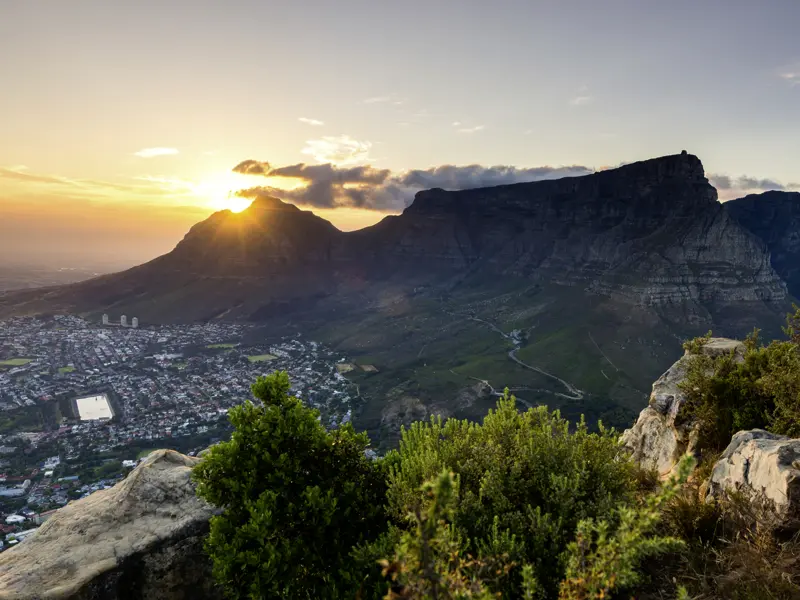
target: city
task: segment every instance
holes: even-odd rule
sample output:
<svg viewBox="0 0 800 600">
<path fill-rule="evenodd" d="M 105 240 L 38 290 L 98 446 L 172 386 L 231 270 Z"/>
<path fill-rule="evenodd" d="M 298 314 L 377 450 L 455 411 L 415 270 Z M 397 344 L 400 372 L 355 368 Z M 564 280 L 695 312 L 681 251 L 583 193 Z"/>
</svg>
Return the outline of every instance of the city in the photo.
<svg viewBox="0 0 800 600">
<path fill-rule="evenodd" d="M 287 370 L 293 383 L 292 393 L 320 411 L 321 421 L 331 427 L 349 422 L 359 389 L 342 375 L 355 367 L 319 343 L 297 337 L 266 341 L 255 325 L 222 323 L 175 326 L 141 327 L 135 317 L 110 319 L 106 314 L 98 324 L 71 315 L 48 318 L 19 317 L 0 322 L 0 542 L 5 549 L 19 542 L 47 518 L 52 510 L 120 481 L 152 448 L 171 448 L 193 455 L 230 434 L 227 411 L 251 397 L 250 386 L 258 376 L 277 370 Z"/>
</svg>

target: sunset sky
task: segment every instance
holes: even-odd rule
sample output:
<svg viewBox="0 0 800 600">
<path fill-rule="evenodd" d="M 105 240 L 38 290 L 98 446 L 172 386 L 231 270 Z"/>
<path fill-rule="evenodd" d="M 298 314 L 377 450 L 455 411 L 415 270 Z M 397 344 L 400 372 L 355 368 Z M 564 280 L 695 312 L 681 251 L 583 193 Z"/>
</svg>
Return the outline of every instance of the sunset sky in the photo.
<svg viewBox="0 0 800 600">
<path fill-rule="evenodd" d="M 765 189 L 800 189 L 800 3 L 796 0 L 551 0 L 301 1 L 253 0 L 1 0 L 0 17 L 0 249 L 5 259 L 71 262 L 100 258 L 116 266 L 141 262 L 171 249 L 193 223 L 224 207 L 239 209 L 260 193 L 272 193 L 313 210 L 342 229 L 360 228 L 404 207 L 422 187 L 467 187 L 578 174 L 686 149 L 699 156 L 723 200 Z"/>
</svg>

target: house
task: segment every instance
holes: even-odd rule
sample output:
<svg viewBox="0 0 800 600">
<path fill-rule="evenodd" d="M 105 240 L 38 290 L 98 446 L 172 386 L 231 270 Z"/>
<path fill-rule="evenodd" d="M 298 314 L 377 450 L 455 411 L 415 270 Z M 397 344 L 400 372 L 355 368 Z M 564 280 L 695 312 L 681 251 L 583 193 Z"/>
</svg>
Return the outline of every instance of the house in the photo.
<svg viewBox="0 0 800 600">
<path fill-rule="evenodd" d="M 20 524 L 26 522 L 26 517 L 19 515 L 14 514 L 7 516 L 5 520 L 6 524 Z"/>
</svg>

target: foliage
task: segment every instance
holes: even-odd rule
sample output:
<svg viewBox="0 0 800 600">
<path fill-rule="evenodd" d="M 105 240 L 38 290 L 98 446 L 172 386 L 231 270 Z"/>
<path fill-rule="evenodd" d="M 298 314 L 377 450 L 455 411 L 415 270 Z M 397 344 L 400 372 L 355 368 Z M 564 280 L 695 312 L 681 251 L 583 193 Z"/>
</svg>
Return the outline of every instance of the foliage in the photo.
<svg viewBox="0 0 800 600">
<path fill-rule="evenodd" d="M 287 374 L 282 372 L 258 379 L 251 389 L 261 404 L 247 403 L 230 411 L 230 419 L 235 429 L 230 440 L 214 446 L 193 473 L 201 497 L 224 511 L 213 518 L 206 548 L 214 563 L 214 574 L 233 598 L 353 598 L 371 574 L 350 556 L 356 546 L 375 540 L 385 530 L 385 477 L 380 464 L 365 457 L 368 440 L 365 434 L 358 434 L 348 425 L 328 433 L 317 419 L 317 411 L 304 407 L 298 399 L 289 395 L 290 384 Z M 376 566 L 372 578 L 378 577 Z"/>
<path fill-rule="evenodd" d="M 462 556 L 463 541 L 452 525 L 457 496 L 457 484 L 451 472 L 443 471 L 438 477 L 422 485 L 422 497 L 409 516 L 413 523 L 413 528 L 403 533 L 395 551 L 393 561 L 382 559 L 383 573 L 391 581 L 390 589 L 384 600 L 412 599 L 457 600 L 481 599 L 487 600 L 493 597 L 486 589 L 480 578 L 480 572 L 486 569 L 487 564 Z"/>
<path fill-rule="evenodd" d="M 650 536 L 660 519 L 662 507 L 675 496 L 686 481 L 695 463 L 693 457 L 687 456 L 678 465 L 677 472 L 663 487 L 660 492 L 648 496 L 643 504 L 635 508 L 624 506 L 619 509 L 619 523 L 614 529 L 606 519 L 585 519 L 578 524 L 576 540 L 569 545 L 569 555 L 565 579 L 561 582 L 559 600 L 586 600 L 604 598 L 614 589 L 630 587 L 640 582 L 639 564 L 644 557 L 675 551 L 684 545 L 677 537 Z"/>
<path fill-rule="evenodd" d="M 454 419 L 414 423 L 409 429 L 403 430 L 399 449 L 387 454 L 389 514 L 402 521 L 423 499 L 422 484 L 446 470 L 452 472 L 459 492 L 453 508 L 452 523 L 461 536 L 463 552 L 481 561 L 502 557 L 506 566 L 488 587 L 506 597 L 521 597 L 524 565 L 531 565 L 528 578 L 537 582 L 537 597 L 555 597 L 566 566 L 566 551 L 575 534 L 578 523 L 585 519 L 606 517 L 614 521 L 615 508 L 621 503 L 633 500 L 636 484 L 636 469 L 618 443 L 616 433 L 600 428 L 600 433 L 589 433 L 583 421 L 572 430 L 557 412 L 550 413 L 544 406 L 519 413 L 508 391 L 481 424 Z"/>
<path fill-rule="evenodd" d="M 774 341 L 765 346 L 760 343 L 757 329 L 746 339 L 743 357 L 732 354 L 713 357 L 703 354 L 701 349 L 708 337 L 698 338 L 687 343 L 687 347 L 693 355 L 687 369 L 687 375 L 680 385 L 687 399 L 681 410 L 678 420 L 696 419 L 699 425 L 701 449 L 722 450 L 727 444 L 734 432 L 745 429 L 763 428 L 775 433 L 796 436 L 800 435 L 800 346 L 797 341 L 800 321 L 800 308 L 796 313 L 788 317 L 787 333 L 796 341 Z"/>
</svg>

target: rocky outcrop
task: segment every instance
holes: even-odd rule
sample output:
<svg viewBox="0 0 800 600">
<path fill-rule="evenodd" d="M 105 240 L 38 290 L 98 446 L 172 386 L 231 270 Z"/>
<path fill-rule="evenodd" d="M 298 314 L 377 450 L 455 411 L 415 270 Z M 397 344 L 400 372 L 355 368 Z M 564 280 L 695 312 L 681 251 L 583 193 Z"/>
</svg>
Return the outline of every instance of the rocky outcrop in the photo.
<svg viewBox="0 0 800 600">
<path fill-rule="evenodd" d="M 690 420 L 683 422 L 676 422 L 679 412 L 687 398 L 679 386 L 686 375 L 688 365 L 696 356 L 687 352 L 662 375 L 653 385 L 648 405 L 640 414 L 635 424 L 623 433 L 621 440 L 624 445 L 631 450 L 633 459 L 644 468 L 656 470 L 662 477 L 669 474 L 680 459 L 686 453 L 694 453 L 697 443 L 697 431 L 696 424 Z M 703 355 L 714 356 L 733 353 L 741 358 L 744 354 L 744 345 L 739 341 L 723 338 L 711 338 L 702 348 Z"/>
<path fill-rule="evenodd" d="M 756 429 L 749 431 L 741 431 L 735 434 L 730 443 L 714 466 L 709 483 L 709 498 L 718 498 L 731 491 L 740 492 L 752 498 L 761 498 L 771 503 L 782 526 L 793 531 L 800 525 L 800 439 L 793 439 Z"/>
<path fill-rule="evenodd" d="M 0 555 L 0 600 L 100 600 L 127 599 L 202 600 L 221 597 L 220 591 L 213 586 L 210 574 L 210 560 L 203 554 L 202 545 L 213 510 L 196 496 L 190 477 L 191 468 L 200 460 L 168 450 L 159 450 L 152 453 L 120 483 L 110 489 L 97 492 L 60 509 L 31 536 L 17 546 Z"/>
</svg>

